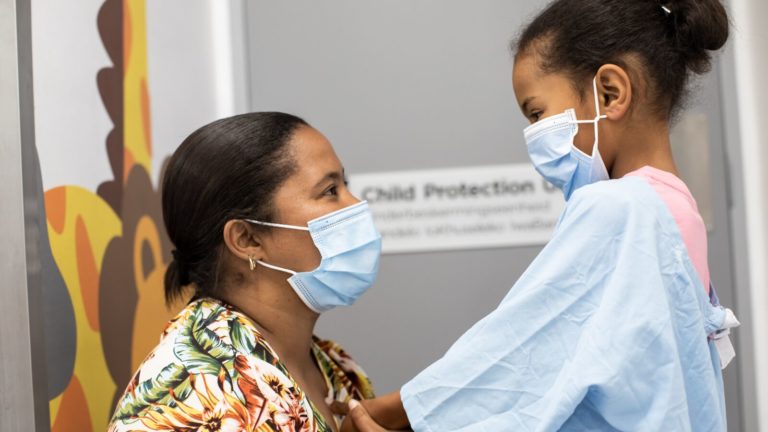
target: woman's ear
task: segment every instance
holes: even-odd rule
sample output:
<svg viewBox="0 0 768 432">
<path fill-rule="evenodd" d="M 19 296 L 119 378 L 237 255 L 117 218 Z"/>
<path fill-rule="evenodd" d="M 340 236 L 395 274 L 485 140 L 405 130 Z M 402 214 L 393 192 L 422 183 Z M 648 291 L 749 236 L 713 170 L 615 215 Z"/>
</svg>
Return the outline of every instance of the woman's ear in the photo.
<svg viewBox="0 0 768 432">
<path fill-rule="evenodd" d="M 223 234 L 224 242 L 228 250 L 236 257 L 245 261 L 257 260 L 261 260 L 263 255 L 262 242 L 259 235 L 250 224 L 242 220 L 229 220 L 224 227 Z"/>
<path fill-rule="evenodd" d="M 633 89 L 631 79 L 625 69 L 617 65 L 612 64 L 608 64 L 601 67 L 597 73 L 597 88 L 599 100 L 602 112 L 610 120 L 621 120 L 626 116 L 630 109 L 633 98 Z"/>
</svg>

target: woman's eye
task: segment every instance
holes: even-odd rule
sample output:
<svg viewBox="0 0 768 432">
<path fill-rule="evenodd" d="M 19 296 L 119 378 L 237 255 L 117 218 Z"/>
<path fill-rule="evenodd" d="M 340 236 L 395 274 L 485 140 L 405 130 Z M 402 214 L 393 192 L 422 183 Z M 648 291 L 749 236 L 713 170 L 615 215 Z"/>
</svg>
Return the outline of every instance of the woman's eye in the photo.
<svg viewBox="0 0 768 432">
<path fill-rule="evenodd" d="M 538 122 L 541 118 L 542 112 L 536 111 L 538 112 L 535 112 L 531 113 L 530 118 L 529 116 L 530 119 L 533 123 Z"/>
</svg>

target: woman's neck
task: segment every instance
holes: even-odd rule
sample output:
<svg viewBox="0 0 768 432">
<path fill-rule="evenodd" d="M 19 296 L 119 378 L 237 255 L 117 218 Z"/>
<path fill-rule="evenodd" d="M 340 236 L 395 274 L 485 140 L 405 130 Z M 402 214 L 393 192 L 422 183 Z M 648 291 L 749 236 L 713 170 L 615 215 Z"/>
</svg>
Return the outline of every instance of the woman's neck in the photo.
<svg viewBox="0 0 768 432">
<path fill-rule="evenodd" d="M 290 365 L 305 367 L 312 362 L 312 350 L 314 330 L 319 315 L 306 307 L 301 301 L 287 282 L 281 279 L 273 280 L 264 277 L 257 286 L 251 282 L 242 284 L 237 288 L 228 291 L 222 296 L 225 301 L 237 308 L 249 317 L 256 325 L 266 340 L 279 356 L 281 361 L 290 369 Z"/>
<path fill-rule="evenodd" d="M 665 124 L 653 124 L 635 128 L 631 131 L 624 133 L 622 137 L 616 140 L 618 144 L 615 158 L 610 169 L 611 178 L 616 179 L 624 177 L 628 173 L 635 171 L 645 166 L 649 166 L 678 175 L 678 171 L 672 153 L 669 135 L 669 127 Z"/>
</svg>

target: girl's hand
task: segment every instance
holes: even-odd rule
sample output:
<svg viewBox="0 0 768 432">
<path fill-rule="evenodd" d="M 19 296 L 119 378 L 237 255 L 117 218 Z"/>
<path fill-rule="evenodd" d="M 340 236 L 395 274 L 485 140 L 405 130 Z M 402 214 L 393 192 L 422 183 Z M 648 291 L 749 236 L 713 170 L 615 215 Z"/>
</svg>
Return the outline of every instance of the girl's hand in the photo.
<svg viewBox="0 0 768 432">
<path fill-rule="evenodd" d="M 348 414 L 342 425 L 340 432 L 391 432 L 380 425 L 373 420 L 364 406 L 359 402 L 355 400 L 351 400 L 349 403 L 349 409 Z"/>
<path fill-rule="evenodd" d="M 335 414 L 347 416 L 342 424 L 341 432 L 376 432 L 400 430 L 410 430 L 407 416 L 401 401 L 399 392 L 395 392 L 375 399 L 359 401 L 350 401 L 349 405 L 336 402 L 331 405 L 331 409 Z"/>
</svg>

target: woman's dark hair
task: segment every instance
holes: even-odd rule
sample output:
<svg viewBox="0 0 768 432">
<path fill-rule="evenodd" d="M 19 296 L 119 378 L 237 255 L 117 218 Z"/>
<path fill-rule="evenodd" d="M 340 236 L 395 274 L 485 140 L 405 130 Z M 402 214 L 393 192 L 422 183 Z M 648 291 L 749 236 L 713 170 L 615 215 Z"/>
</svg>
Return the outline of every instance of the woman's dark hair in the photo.
<svg viewBox="0 0 768 432">
<path fill-rule="evenodd" d="M 660 115 L 668 119 L 674 116 L 683 103 L 691 75 L 707 73 L 711 66 L 711 52 L 722 48 L 729 37 L 729 18 L 720 0 L 557 0 L 549 4 L 524 30 L 513 47 L 519 56 L 533 49 L 541 58 L 540 66 L 544 72 L 565 72 L 578 88 L 582 88 L 585 81 L 591 79 L 602 65 L 611 63 L 624 67 L 634 77 L 642 77 L 648 91 L 649 101 Z M 634 70 L 628 62 L 628 55 L 639 57 L 641 70 Z"/>
<path fill-rule="evenodd" d="M 163 176 L 162 193 L 163 222 L 174 246 L 173 259 L 165 273 L 165 296 L 168 303 L 183 295 L 186 285 L 195 284 L 196 296 L 215 296 L 218 286 L 224 226 L 228 220 L 248 218 L 271 222 L 273 215 L 272 198 L 277 189 L 295 170 L 295 163 L 287 145 L 296 130 L 308 124 L 302 119 L 292 115 L 274 112 L 261 112 L 234 116 L 216 121 L 200 128 L 187 137 L 170 159 Z"/>
</svg>

